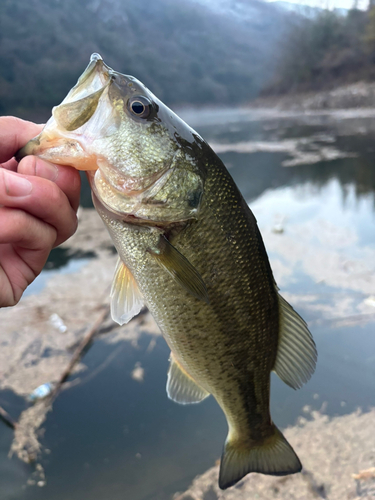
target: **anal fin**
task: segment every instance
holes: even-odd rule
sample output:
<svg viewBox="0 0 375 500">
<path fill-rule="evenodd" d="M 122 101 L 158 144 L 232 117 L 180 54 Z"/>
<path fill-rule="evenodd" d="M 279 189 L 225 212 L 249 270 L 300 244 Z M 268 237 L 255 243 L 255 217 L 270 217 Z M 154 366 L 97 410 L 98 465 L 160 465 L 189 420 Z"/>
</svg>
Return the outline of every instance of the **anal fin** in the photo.
<svg viewBox="0 0 375 500">
<path fill-rule="evenodd" d="M 197 384 L 193 378 L 183 369 L 175 359 L 171 352 L 170 361 L 170 365 L 168 373 L 167 390 L 168 397 L 179 404 L 187 404 L 198 403 L 210 395 L 210 393 Z"/>
<path fill-rule="evenodd" d="M 129 270 L 119 257 L 116 267 L 110 295 L 111 301 L 111 316 L 114 321 L 121 325 L 128 323 L 133 317 L 139 313 L 143 306 L 143 299 L 133 276 Z"/>
</svg>

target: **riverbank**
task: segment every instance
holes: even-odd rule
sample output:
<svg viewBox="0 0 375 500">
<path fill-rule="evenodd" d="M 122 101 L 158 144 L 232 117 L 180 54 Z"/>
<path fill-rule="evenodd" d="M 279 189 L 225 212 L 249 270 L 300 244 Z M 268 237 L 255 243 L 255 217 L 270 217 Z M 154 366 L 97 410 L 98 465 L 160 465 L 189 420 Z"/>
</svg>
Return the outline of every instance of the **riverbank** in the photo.
<svg viewBox="0 0 375 500">
<path fill-rule="evenodd" d="M 45 283 L 45 287 L 38 294 L 26 296 L 17 307 L 2 310 L 1 351 L 1 389 L 10 389 L 19 395 L 25 397 L 40 384 L 57 380 L 72 356 L 72 350 L 84 335 L 86 328 L 92 324 L 103 306 L 109 303 L 109 291 L 116 259 L 112 244 L 95 210 L 83 209 L 80 213 L 79 231 L 63 246 L 71 252 L 78 250 L 84 252 L 95 251 L 95 257 L 82 262 L 82 267 L 74 273 L 58 274 Z M 304 465 L 304 473 L 281 478 L 252 474 L 248 476 L 236 486 L 224 492 L 217 486 L 218 464 L 195 479 L 187 491 L 174 494 L 174 500 L 245 500 L 249 498 L 268 499 L 307 499 L 325 498 L 332 500 L 375 498 L 375 478 L 371 470 L 375 465 L 375 436 L 373 429 L 375 410 L 363 414 L 359 411 L 349 415 L 332 418 L 305 407 L 303 411 L 304 416 L 299 418 L 296 426 L 286 429 L 285 435 L 295 449 Z M 28 408 L 21 414 L 11 450 L 26 462 L 40 454 L 39 432 L 50 408 L 41 402 Z M 100 339 L 109 342 L 125 340 L 136 345 L 142 333 L 157 337 L 160 333 L 150 314 L 141 315 L 126 326 L 120 327 L 109 320 L 102 325 Z M 84 360 L 77 369 L 84 374 L 85 369 Z M 60 326 L 50 318 L 60 317 Z"/>
<path fill-rule="evenodd" d="M 249 103 L 249 107 L 254 108 L 274 108 L 282 110 L 308 111 L 317 110 L 331 110 L 340 109 L 371 108 L 375 108 L 375 83 L 362 82 L 358 82 L 353 84 L 341 86 L 331 90 L 316 92 L 311 92 L 261 97 Z"/>
<path fill-rule="evenodd" d="M 54 381 L 69 359 L 73 348 L 81 338 L 84 332 L 95 320 L 102 307 L 109 304 L 109 292 L 117 259 L 112 243 L 96 211 L 89 209 L 80 209 L 79 218 L 79 231 L 59 248 L 68 249 L 73 254 L 77 249 L 83 252 L 94 251 L 94 258 L 75 262 L 76 266 L 63 272 L 55 272 L 50 280 L 48 274 L 38 278 L 44 279 L 40 293 L 24 296 L 16 307 L 2 309 L 0 339 L 2 347 L 0 351 L 0 389 L 12 389 L 17 395 L 26 396 L 41 383 Z M 109 320 L 105 324 L 105 339 L 113 343 L 122 340 L 137 341 L 136 322 L 132 322 L 130 327 L 121 327 Z M 156 324 L 146 325 L 150 332 L 159 333 Z M 141 320 L 145 322 L 145 314 Z"/>
</svg>

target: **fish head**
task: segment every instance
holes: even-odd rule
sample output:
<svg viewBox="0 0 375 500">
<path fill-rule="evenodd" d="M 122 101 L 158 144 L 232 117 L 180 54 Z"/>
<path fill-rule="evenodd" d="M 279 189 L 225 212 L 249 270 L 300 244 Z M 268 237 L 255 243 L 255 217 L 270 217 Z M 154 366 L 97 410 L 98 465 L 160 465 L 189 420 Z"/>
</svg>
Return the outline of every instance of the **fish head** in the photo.
<svg viewBox="0 0 375 500">
<path fill-rule="evenodd" d="M 98 54 L 93 54 L 88 66 L 60 105 L 53 108 L 51 117 L 40 134 L 18 152 L 18 159 L 30 154 L 55 163 L 69 165 L 81 170 L 86 170 L 95 196 L 108 210 L 121 216 L 126 215 L 148 221 L 163 222 L 179 221 L 194 218 L 200 206 L 205 175 L 202 160 L 203 139 L 155 96 L 136 78 L 116 72 L 106 65 Z"/>
</svg>

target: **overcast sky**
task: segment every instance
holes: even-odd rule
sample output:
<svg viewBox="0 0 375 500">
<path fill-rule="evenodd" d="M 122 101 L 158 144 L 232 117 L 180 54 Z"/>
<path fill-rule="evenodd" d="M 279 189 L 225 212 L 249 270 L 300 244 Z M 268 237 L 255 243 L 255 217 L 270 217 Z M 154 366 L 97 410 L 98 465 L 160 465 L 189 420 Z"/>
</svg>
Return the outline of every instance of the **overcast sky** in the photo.
<svg viewBox="0 0 375 500">
<path fill-rule="evenodd" d="M 355 0 L 286 0 L 292 3 L 303 4 L 316 7 L 328 8 L 330 9 L 337 8 L 341 8 L 350 9 L 353 5 Z M 357 7 L 361 9 L 365 9 L 368 5 L 368 0 L 357 0 Z M 268 0 L 273 1 L 275 0 Z"/>
</svg>

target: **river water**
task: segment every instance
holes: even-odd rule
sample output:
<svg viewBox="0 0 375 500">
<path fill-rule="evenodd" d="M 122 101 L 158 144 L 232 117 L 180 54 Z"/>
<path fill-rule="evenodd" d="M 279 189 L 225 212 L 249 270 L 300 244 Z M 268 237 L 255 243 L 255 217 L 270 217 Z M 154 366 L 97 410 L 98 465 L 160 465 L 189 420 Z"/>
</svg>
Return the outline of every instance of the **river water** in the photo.
<svg viewBox="0 0 375 500">
<path fill-rule="evenodd" d="M 272 375 L 271 413 L 274 421 L 281 428 L 295 424 L 301 415 L 306 416 L 306 405 L 332 416 L 350 413 L 360 407 L 365 410 L 375 404 L 375 117 L 370 113 L 347 112 L 299 114 L 227 109 L 199 111 L 182 110 L 181 114 L 217 151 L 230 171 L 256 216 L 281 293 L 290 301 L 308 323 L 316 341 L 319 354 L 317 370 L 310 382 L 299 391 L 293 391 Z M 220 456 L 227 429 L 221 410 L 211 397 L 199 405 L 179 406 L 166 398 L 165 387 L 169 352 L 162 338 L 150 345 L 151 338 L 145 333 L 137 347 L 126 344 L 109 345 L 101 341 L 96 342 L 84 358 L 90 375 L 110 355 L 112 362 L 87 381 L 61 393 L 47 419 L 42 442 L 47 451 L 42 460 L 47 480 L 45 487 L 27 484 L 33 469 L 7 456 L 13 432 L 0 423 L 0 499 L 5 500 L 169 500 L 175 492 L 185 490 L 193 478 L 213 465 Z M 0 404 L 16 412 L 25 407 L 24 400 L 7 391 L 0 394 Z M 62 267 L 65 273 L 77 270 L 86 260 L 75 260 Z M 144 369 L 143 382 L 130 376 L 138 362 Z M 48 275 L 47 270 L 29 293 L 38 293 Z"/>
</svg>

